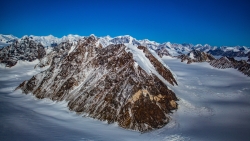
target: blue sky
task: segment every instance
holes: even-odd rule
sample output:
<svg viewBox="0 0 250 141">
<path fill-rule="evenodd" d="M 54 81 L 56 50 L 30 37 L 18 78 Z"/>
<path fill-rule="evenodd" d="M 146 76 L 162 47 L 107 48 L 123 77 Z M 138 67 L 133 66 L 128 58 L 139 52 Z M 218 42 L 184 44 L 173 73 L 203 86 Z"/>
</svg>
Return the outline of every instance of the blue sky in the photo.
<svg viewBox="0 0 250 141">
<path fill-rule="evenodd" d="M 220 46 L 225 45 L 232 46 L 239 45 L 250 46 L 250 1 L 246 0 L 104 0 L 29 0 L 0 0 L 1 7 L 0 10 L 1 15 L 0 30 L 0 34 L 12 34 L 18 37 L 25 35 L 47 35 L 51 34 L 58 37 L 70 34 L 75 34 L 87 36 L 93 33 L 97 36 L 104 36 L 109 35 L 112 37 L 122 35 L 130 35 L 138 39 L 150 39 L 161 43 L 169 41 L 175 43 L 207 44 Z"/>
</svg>

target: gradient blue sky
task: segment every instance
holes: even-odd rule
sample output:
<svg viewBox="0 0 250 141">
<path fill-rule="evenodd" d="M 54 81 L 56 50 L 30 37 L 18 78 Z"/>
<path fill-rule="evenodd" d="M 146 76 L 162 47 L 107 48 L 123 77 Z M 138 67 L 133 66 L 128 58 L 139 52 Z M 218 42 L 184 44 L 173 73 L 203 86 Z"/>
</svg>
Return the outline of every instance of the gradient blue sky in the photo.
<svg viewBox="0 0 250 141">
<path fill-rule="evenodd" d="M 112 37 L 120 35 L 130 35 L 138 39 L 150 39 L 161 43 L 168 41 L 178 43 L 208 44 L 220 46 L 225 45 L 232 46 L 239 45 L 250 46 L 250 0 L 101 0 L 14 0 L 0 0 L 0 11 L 1 15 L 0 30 L 0 34 L 12 34 L 18 37 L 25 35 L 47 35 L 51 34 L 58 37 L 70 34 L 75 34 L 87 36 L 93 33 L 97 36 L 104 36 L 109 35 Z"/>
</svg>

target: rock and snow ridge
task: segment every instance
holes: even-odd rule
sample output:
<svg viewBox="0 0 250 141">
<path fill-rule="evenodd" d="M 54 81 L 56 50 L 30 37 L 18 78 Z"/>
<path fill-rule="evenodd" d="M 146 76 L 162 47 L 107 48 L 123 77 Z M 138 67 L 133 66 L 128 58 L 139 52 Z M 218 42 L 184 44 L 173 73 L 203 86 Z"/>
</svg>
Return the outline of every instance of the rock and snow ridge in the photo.
<svg viewBox="0 0 250 141">
<path fill-rule="evenodd" d="M 118 36 L 113 38 L 109 36 L 99 37 L 94 36 L 96 35 L 90 35 L 98 39 L 97 40 L 96 45 L 104 48 L 112 44 L 115 45 L 119 44 L 123 44 L 128 47 L 132 47 L 131 49 L 133 50 L 133 46 L 144 46 L 148 48 L 153 54 L 157 53 L 159 55 L 153 55 L 156 57 L 170 56 L 179 58 L 183 61 L 187 60 L 187 63 L 198 62 L 208 62 L 215 59 L 212 55 L 214 55 L 218 58 L 220 56 L 234 57 L 243 58 L 249 62 L 250 62 L 250 49 L 244 46 L 242 47 L 238 46 L 234 47 L 213 47 L 207 44 L 203 46 L 200 44 L 195 45 L 189 44 L 179 44 L 167 42 L 161 44 L 147 39 L 141 40 L 137 40 L 131 36 L 127 35 L 122 36 Z M 53 35 L 45 36 L 36 36 L 32 35 L 28 36 L 26 35 L 19 39 L 17 37 L 10 35 L 4 35 L 0 34 L 0 39 L 5 42 L 9 46 L 0 49 L 0 63 L 4 63 L 7 67 L 11 67 L 16 64 L 18 60 L 28 61 L 32 61 L 36 59 L 40 59 L 40 63 L 36 66 L 44 66 L 49 65 L 53 57 L 58 53 L 49 53 L 58 48 L 57 46 L 61 43 L 69 43 L 69 54 L 74 50 L 76 45 L 79 40 L 84 38 L 84 36 L 74 35 L 70 34 L 61 38 L 54 37 Z M 37 54 L 38 54 L 37 49 L 29 50 L 24 52 L 20 51 L 24 47 L 10 47 L 16 42 L 20 44 L 24 39 L 28 39 L 31 42 L 35 43 L 40 46 L 40 50 L 45 50 L 46 53 L 38 57 Z M 27 44 L 25 48 L 30 48 Z M 45 54 L 49 54 L 44 58 Z M 143 61 L 137 60 L 141 63 Z"/>
<path fill-rule="evenodd" d="M 32 40 L 31 41 L 29 37 L 24 37 L 19 40 L 14 40 L 14 42 L 8 46 L 1 49 L 0 50 L 0 63 L 2 63 L 6 65 L 6 67 L 11 67 L 15 65 L 16 65 L 19 60 L 26 61 L 33 61 L 37 59 L 42 59 L 46 54 L 45 47 L 44 49 L 43 45 Z"/>
<path fill-rule="evenodd" d="M 191 51 L 187 54 L 179 55 L 177 58 L 181 59 L 181 62 L 186 61 L 187 61 L 187 64 L 189 64 L 193 62 L 208 62 L 216 59 L 211 55 L 211 54 L 199 51 L 200 50 L 193 50 Z"/>
<path fill-rule="evenodd" d="M 144 46 L 156 51 L 158 50 L 158 51 L 163 49 L 167 51 L 168 51 L 169 55 L 174 56 L 178 56 L 184 54 L 186 54 L 193 50 L 198 50 L 206 53 L 210 53 L 211 55 L 218 56 L 239 57 L 245 57 L 250 56 L 250 48 L 245 46 L 239 46 L 231 47 L 225 46 L 219 47 L 215 46 L 211 46 L 207 44 L 203 45 L 199 44 L 195 45 L 186 43 L 181 44 L 175 43 L 166 42 L 164 43 L 158 43 L 154 41 L 151 41 L 147 39 L 142 40 L 138 40 L 129 35 L 123 35 L 125 36 L 109 37 L 111 36 L 98 37 L 98 42 L 104 47 L 105 47 L 111 44 L 125 44 L 123 43 L 134 44 Z M 84 36 L 75 35 L 69 34 L 69 35 L 61 37 L 62 38 L 54 37 L 53 35 L 43 36 L 36 36 L 32 35 L 28 36 L 30 38 L 35 41 L 35 42 L 40 43 L 45 47 L 53 47 L 61 43 L 62 42 L 70 41 L 71 42 L 76 42 L 80 39 L 84 37 Z M 15 40 L 19 40 L 18 38 L 12 35 L 4 35 L 0 34 L 0 41 L 6 44 L 6 42 L 11 43 Z M 21 38 L 27 37 L 27 35 L 26 35 Z"/>
<path fill-rule="evenodd" d="M 219 59 L 217 59 L 210 61 L 210 65 L 217 68 L 221 69 L 232 68 L 236 69 L 246 75 L 250 77 L 250 64 L 248 63 L 244 60 L 242 60 L 238 61 L 233 58 L 227 57 L 222 57 Z"/>
<path fill-rule="evenodd" d="M 212 66 L 216 68 L 222 69 L 231 68 L 232 68 L 236 69 L 249 77 L 250 75 L 250 64 L 245 60 L 236 60 L 232 57 L 222 57 L 218 59 L 215 59 L 211 54 L 199 51 L 200 50 L 193 50 L 187 54 L 179 55 L 177 58 L 181 59 L 181 63 L 182 62 L 186 61 L 188 65 L 194 62 L 207 62 Z"/>
<path fill-rule="evenodd" d="M 121 127 L 143 132 L 163 127 L 170 121 L 169 113 L 178 108 L 176 101 L 177 99 L 174 92 L 170 88 L 170 86 L 178 85 L 171 71 L 159 59 L 155 52 L 153 54 L 147 47 L 129 44 L 111 44 L 104 48 L 94 35 L 89 37 L 85 37 L 78 41 L 73 50 L 70 48 L 74 45 L 68 41 L 62 43 L 45 56 L 50 59 L 45 60 L 41 66 L 51 64 L 48 69 L 34 76 L 29 80 L 25 81 L 17 87 L 25 93 L 32 93 L 38 98 L 49 98 L 55 101 L 67 101 L 69 109 L 78 113 L 110 123 L 117 123 Z M 133 43 L 130 40 L 125 42 Z"/>
</svg>

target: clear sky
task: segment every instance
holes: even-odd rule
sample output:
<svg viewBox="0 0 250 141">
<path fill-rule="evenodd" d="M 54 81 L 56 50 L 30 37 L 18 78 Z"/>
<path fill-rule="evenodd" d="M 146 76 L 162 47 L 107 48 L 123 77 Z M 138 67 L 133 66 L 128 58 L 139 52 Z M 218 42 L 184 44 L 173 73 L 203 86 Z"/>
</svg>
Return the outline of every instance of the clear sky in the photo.
<svg viewBox="0 0 250 141">
<path fill-rule="evenodd" d="M 12 34 L 18 37 L 25 35 L 47 35 L 51 34 L 58 37 L 70 34 L 76 34 L 86 36 L 93 34 L 97 36 L 104 36 L 109 35 L 112 37 L 122 35 L 130 35 L 137 39 L 147 39 L 156 41 L 161 43 L 169 41 L 175 43 L 207 44 L 220 46 L 225 45 L 232 46 L 239 45 L 250 46 L 250 0 L 0 0 L 0 34 Z"/>
</svg>

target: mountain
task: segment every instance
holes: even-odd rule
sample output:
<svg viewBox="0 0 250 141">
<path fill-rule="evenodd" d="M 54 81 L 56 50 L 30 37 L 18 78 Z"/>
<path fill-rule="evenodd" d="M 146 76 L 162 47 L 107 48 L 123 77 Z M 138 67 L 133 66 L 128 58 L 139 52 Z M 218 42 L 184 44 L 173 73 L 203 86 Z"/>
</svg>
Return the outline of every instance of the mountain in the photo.
<svg viewBox="0 0 250 141">
<path fill-rule="evenodd" d="M 0 40 L 4 43 L 5 47 L 1 48 L 0 51 L 0 63 L 2 63 L 6 65 L 6 67 L 11 67 L 15 65 L 19 61 L 17 60 L 30 61 L 35 61 L 33 60 L 38 59 L 42 62 L 40 62 L 40 66 L 42 66 L 42 64 L 46 62 L 46 59 L 50 59 L 48 57 L 44 58 L 43 59 L 44 56 L 52 51 L 57 49 L 59 44 L 68 42 L 70 45 L 71 43 L 70 47 L 76 44 L 77 44 L 78 39 L 79 40 L 84 37 L 78 35 L 74 35 L 70 34 L 61 38 L 58 38 L 51 35 L 47 36 L 36 36 L 32 35 L 28 36 L 26 35 L 19 39 L 17 37 L 10 35 L 4 35 L 0 34 Z"/>
<path fill-rule="evenodd" d="M 167 42 L 162 44 L 146 39 L 142 40 L 138 40 L 129 35 L 119 36 L 113 38 L 109 36 L 99 37 L 94 36 L 96 35 L 90 35 L 96 37 L 98 46 L 104 48 L 110 45 L 116 45 L 123 44 L 126 46 L 143 46 L 147 48 L 152 53 L 157 53 L 153 55 L 161 57 L 166 56 L 176 57 L 181 59 L 181 61 L 187 61 L 188 64 L 194 62 L 209 62 L 215 59 L 213 55 L 217 58 L 222 56 L 233 57 L 239 57 L 235 59 L 239 60 L 243 59 L 250 63 L 250 48 L 243 46 L 228 47 L 224 46 L 220 47 L 215 46 L 211 46 L 207 44 L 203 45 L 199 44 L 195 45 L 186 43 L 182 44 L 173 43 Z M 54 37 L 53 35 L 45 36 L 36 36 L 32 35 L 28 36 L 26 35 L 19 39 L 17 37 L 10 35 L 4 35 L 0 34 L 0 39 L 5 42 L 7 46 L 1 49 L 0 50 L 0 63 L 4 63 L 8 67 L 12 67 L 20 60 L 32 61 L 36 59 L 40 60 L 36 67 L 42 67 L 51 65 L 53 58 L 56 57 L 72 52 L 78 43 L 78 41 L 86 37 L 83 36 L 75 35 L 70 34 L 61 38 Z M 33 42 L 29 45 L 22 45 L 23 39 L 27 40 L 28 38 L 28 42 Z M 15 42 L 20 43 L 15 45 Z M 31 47 L 33 49 L 28 49 Z M 40 47 L 34 47 L 39 46 Z"/>
<path fill-rule="evenodd" d="M 208 50 L 207 52 L 215 56 L 220 56 L 235 57 L 246 57 L 249 52 L 249 48 L 242 46 L 244 47 L 235 46 L 237 47 L 224 47 L 216 48 L 212 50 Z"/>
<path fill-rule="evenodd" d="M 36 36 L 32 35 L 28 36 L 30 39 L 38 43 L 41 43 L 43 46 L 48 48 L 49 47 L 54 47 L 61 43 L 62 42 L 70 41 L 68 42 L 72 43 L 76 43 L 79 39 L 83 38 L 83 36 L 69 34 L 69 35 L 61 37 L 63 38 L 54 37 L 53 35 L 43 36 Z"/>
<path fill-rule="evenodd" d="M 50 68 L 34 76 L 29 80 L 23 82 L 17 89 L 21 89 L 25 93 L 32 93 L 39 99 L 49 98 L 55 101 L 67 101 L 69 109 L 78 113 L 110 123 L 116 123 L 120 126 L 127 129 L 137 130 L 142 132 L 163 127 L 170 121 L 169 114 L 173 110 L 177 109 L 176 96 L 170 87 L 177 84 L 173 74 L 168 68 L 160 59 L 155 52 L 143 46 L 133 45 L 133 40 L 122 39 L 125 43 L 121 44 L 116 40 L 111 40 L 118 44 L 111 44 L 105 47 L 96 36 L 91 35 L 90 37 L 85 37 L 78 41 L 74 47 L 69 41 L 60 44 L 54 50 L 45 56 L 51 58 Z"/>
<path fill-rule="evenodd" d="M 246 75 L 249 76 L 250 76 L 250 64 L 248 63 L 244 60 L 242 60 L 238 61 L 233 58 L 225 57 L 221 57 L 220 59 L 212 60 L 210 63 L 211 66 L 221 69 L 232 68 L 234 68 Z"/>
<path fill-rule="evenodd" d="M 24 37 L 18 40 L 16 40 L 10 45 L 1 49 L 0 50 L 0 63 L 2 63 L 6 65 L 6 67 L 11 67 L 15 65 L 19 61 L 17 60 L 30 61 L 34 61 L 35 59 L 39 59 L 43 58 L 46 54 L 46 52 L 43 46 L 39 43 L 37 43 L 26 36 L 24 36 Z"/>
<path fill-rule="evenodd" d="M 193 50 L 187 54 L 183 54 L 178 56 L 177 58 L 181 59 L 181 62 L 186 61 L 187 61 L 187 64 L 189 64 L 193 62 L 208 62 L 216 59 L 210 54 L 203 52 L 202 52 L 198 50 Z"/>
<path fill-rule="evenodd" d="M 241 46 L 230 47 L 226 46 L 219 47 L 215 46 L 211 46 L 207 44 L 203 45 L 199 44 L 195 45 L 186 43 L 181 44 L 175 43 L 166 42 L 164 43 L 156 43 L 158 42 L 147 40 L 149 39 L 138 40 L 129 35 L 123 35 L 125 36 L 109 37 L 111 36 L 98 37 L 98 42 L 104 47 L 105 47 L 111 44 L 128 44 L 145 46 L 146 47 L 157 52 L 160 56 L 177 56 L 185 54 L 187 54 L 193 50 L 198 50 L 202 52 L 208 53 L 214 56 L 240 57 L 245 57 L 250 56 L 250 49 L 249 47 Z M 53 35 L 43 36 L 36 36 L 32 35 L 28 36 L 29 38 L 37 43 L 41 43 L 45 48 L 55 47 L 56 46 L 62 42 L 64 42 L 68 41 L 72 43 L 76 43 L 79 39 L 83 38 L 85 36 L 74 35 L 70 34 L 66 36 L 64 36 L 61 38 L 54 37 Z M 18 38 L 14 36 L 10 35 L 4 35 L 0 34 L 0 40 L 4 41 L 4 45 L 6 46 L 12 43 L 13 43 L 14 40 L 18 40 Z"/>
<path fill-rule="evenodd" d="M 226 57 L 222 57 L 219 59 L 215 59 L 211 54 L 199 51 L 200 50 L 193 50 L 187 54 L 179 55 L 177 58 L 181 59 L 181 62 L 187 61 L 187 65 L 188 64 L 195 62 L 209 62 L 210 65 L 216 68 L 222 69 L 231 68 L 237 69 L 239 71 L 248 76 L 250 76 L 250 64 L 245 60 L 238 60 L 240 61 L 233 59 L 235 58 Z"/>
<path fill-rule="evenodd" d="M 12 35 L 6 35 L 0 34 L 0 48 L 7 46 L 11 44 L 16 40 L 18 39 L 18 38 Z"/>
<path fill-rule="evenodd" d="M 166 48 L 162 47 L 162 48 L 155 50 L 159 57 L 160 55 L 161 59 L 163 56 L 172 56 Z"/>
</svg>

